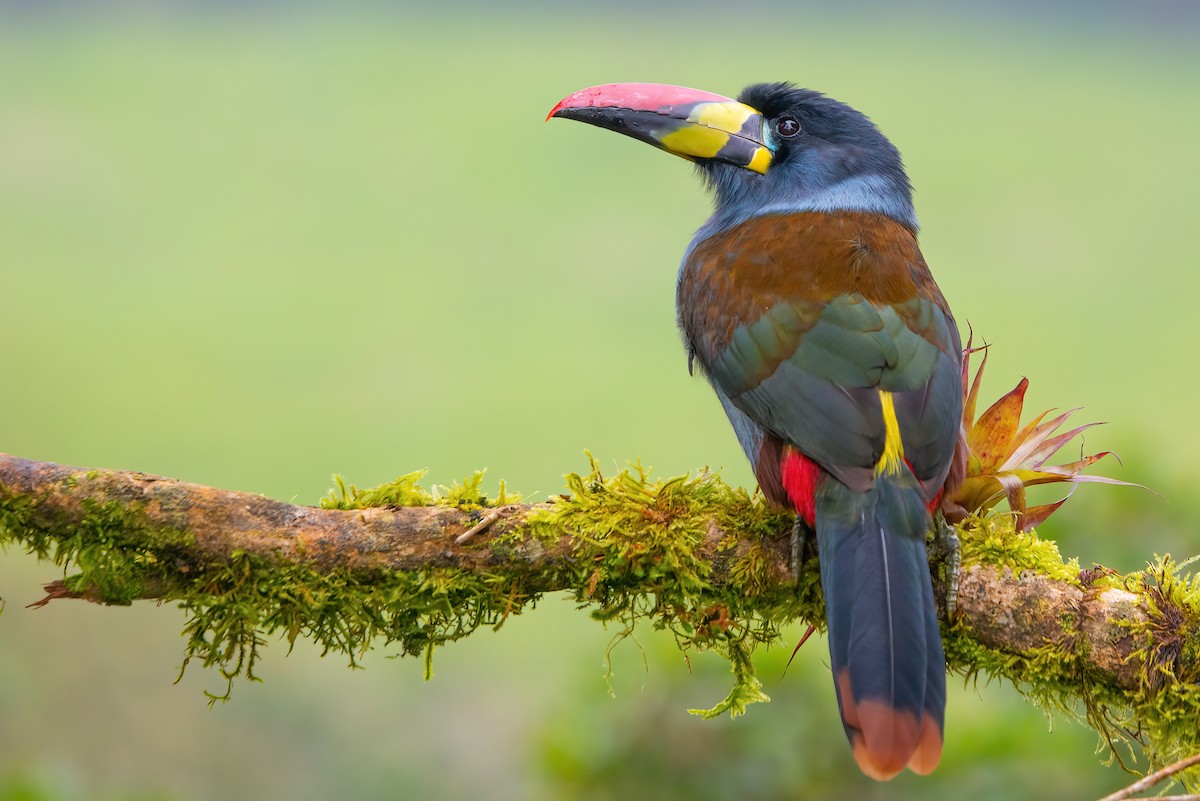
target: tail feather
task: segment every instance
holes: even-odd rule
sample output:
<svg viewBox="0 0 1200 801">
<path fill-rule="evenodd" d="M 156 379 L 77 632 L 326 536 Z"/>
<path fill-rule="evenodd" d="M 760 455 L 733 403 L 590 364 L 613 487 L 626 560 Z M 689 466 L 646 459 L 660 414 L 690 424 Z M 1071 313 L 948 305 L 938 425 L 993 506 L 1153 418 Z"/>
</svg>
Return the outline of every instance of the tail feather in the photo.
<svg viewBox="0 0 1200 801">
<path fill-rule="evenodd" d="M 930 518 L 916 486 L 905 486 L 901 476 L 880 476 L 866 493 L 855 492 L 834 478 L 825 478 L 818 489 L 815 515 L 832 666 L 843 723 L 860 768 L 875 779 L 889 779 L 907 766 L 919 774 L 932 771 L 940 758 L 945 700 L 945 661 L 939 633 L 925 546 L 925 532 Z"/>
</svg>

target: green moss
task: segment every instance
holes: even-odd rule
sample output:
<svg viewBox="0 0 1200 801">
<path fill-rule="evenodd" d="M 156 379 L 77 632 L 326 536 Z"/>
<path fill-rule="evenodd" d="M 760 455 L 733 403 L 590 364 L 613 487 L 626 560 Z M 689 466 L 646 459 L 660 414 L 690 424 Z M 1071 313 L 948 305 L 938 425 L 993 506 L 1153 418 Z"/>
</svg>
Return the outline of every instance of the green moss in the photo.
<svg viewBox="0 0 1200 801">
<path fill-rule="evenodd" d="M 327 509 L 358 509 L 376 507 L 428 506 L 434 503 L 434 497 L 419 486 L 419 482 L 428 471 L 418 470 L 401 476 L 393 481 L 365 490 L 359 490 L 354 484 L 347 487 L 340 475 L 335 474 L 332 478 L 336 485 L 327 496 L 320 501 L 320 507 Z"/>
<path fill-rule="evenodd" d="M 751 651 L 745 648 L 741 642 L 735 641 L 728 644 L 727 653 L 734 678 L 734 685 L 727 697 L 710 709 L 689 709 L 689 713 L 708 719 L 719 717 L 727 712 L 732 717 L 737 717 L 745 713 L 747 707 L 752 703 L 769 702 L 770 698 L 764 692 L 760 681 L 756 678 L 750 657 Z"/>
<path fill-rule="evenodd" d="M 0 544 L 16 543 L 39 558 L 62 566 L 70 565 L 79 572 L 64 578 L 67 589 L 103 603 L 125 605 L 174 583 L 180 566 L 189 558 L 194 539 L 187 532 L 156 526 L 147 519 L 139 502 L 118 500 L 100 502 L 90 498 L 82 498 L 80 511 L 74 516 L 49 511 L 34 499 L 13 495 L 0 486 Z"/>
<path fill-rule="evenodd" d="M 256 681 L 255 665 L 268 636 L 282 634 L 291 647 L 301 637 L 321 645 L 323 655 L 338 654 L 354 668 L 373 646 L 398 644 L 401 654 L 428 656 L 435 647 L 468 635 L 483 625 L 498 627 L 508 615 L 520 612 L 533 598 L 518 577 L 481 576 L 454 569 L 434 569 L 416 572 L 380 571 L 357 573 L 340 569 L 325 574 L 302 566 L 274 564 L 241 552 L 223 566 L 210 572 L 200 587 L 194 587 L 177 598 L 187 613 L 185 668 L 192 659 L 219 670 L 228 681 L 224 694 L 211 696 L 215 701 L 228 699 L 233 680 L 240 676 Z"/>
<path fill-rule="evenodd" d="M 995 512 L 981 517 L 971 517 L 959 526 L 962 560 L 964 564 L 982 564 L 1011 568 L 1016 575 L 1028 570 L 1055 579 L 1079 584 L 1079 566 L 1077 560 L 1064 561 L 1055 542 L 1040 539 L 1035 531 L 1016 532 L 1011 514 Z"/>
<path fill-rule="evenodd" d="M 787 531 L 790 519 L 768 509 L 762 501 L 706 472 L 663 480 L 652 480 L 649 471 L 637 463 L 606 479 L 593 459 L 589 473 L 567 475 L 568 495 L 557 498 L 549 508 L 532 511 L 521 536 L 551 541 L 567 534 L 575 539 L 574 567 L 559 583 L 571 587 L 578 604 L 589 607 L 594 619 L 619 625 L 619 640 L 641 624 L 671 631 L 682 650 L 715 650 L 735 663 L 736 687 L 722 709 L 737 713 L 754 700 L 765 700 L 754 677 L 750 655 L 757 644 L 777 640 L 780 627 L 796 617 L 819 608 L 809 583 L 805 594 L 772 578 L 756 544 L 737 560 L 725 584 L 714 582 L 712 564 L 696 557 L 714 522 L 720 530 L 744 532 L 752 542 Z M 731 551 L 738 542 L 731 538 L 716 544 L 718 552 Z"/>
<path fill-rule="evenodd" d="M 1197 651 L 1200 640 L 1200 575 L 1184 573 L 1184 569 L 1196 559 L 1178 565 L 1168 556 L 1159 557 L 1143 571 L 1124 577 L 1125 587 L 1141 596 L 1148 618 L 1145 623 L 1129 625 L 1135 641 L 1143 644 L 1133 656 L 1144 663 L 1141 685 L 1130 697 L 1128 713 L 1121 722 L 1127 726 L 1137 726 L 1153 749 L 1152 756 L 1155 765 L 1167 764 L 1200 751 L 1200 655 Z M 1185 779 L 1192 788 L 1200 786 L 1200 769 L 1193 768 Z"/>
<path fill-rule="evenodd" d="M 435 485 L 434 490 L 435 501 L 440 505 L 457 507 L 469 511 L 492 505 L 482 489 L 482 484 L 485 472 L 477 469 L 470 478 L 465 479 L 461 482 L 455 481 L 448 487 Z"/>
<path fill-rule="evenodd" d="M 501 480 L 496 500 L 489 499 L 483 491 L 482 486 L 486 471 L 478 470 L 461 482 L 455 481 L 449 486 L 434 485 L 432 492 L 424 490 L 419 483 L 427 471 L 419 470 L 401 476 L 394 480 L 369 489 L 361 490 L 352 484 L 348 488 L 340 475 L 332 476 L 336 485 L 320 503 L 321 508 L 332 509 L 358 509 L 376 507 L 401 507 L 438 505 L 452 506 L 468 510 L 521 502 L 521 495 L 507 492 L 505 483 Z"/>
<path fill-rule="evenodd" d="M 591 607 L 594 619 L 621 623 L 623 632 L 631 632 L 639 623 L 670 631 L 682 650 L 714 650 L 729 659 L 735 668 L 735 687 L 730 697 L 713 709 L 740 713 L 747 703 L 765 699 L 754 678 L 750 656 L 757 645 L 778 640 L 780 627 L 799 617 L 815 619 L 820 611 L 819 594 L 814 591 L 815 582 L 781 586 L 771 575 L 755 543 L 736 563 L 725 584 L 714 583 L 712 565 L 695 556 L 714 522 L 721 531 L 738 531 L 753 543 L 790 531 L 790 517 L 768 509 L 764 502 L 706 472 L 656 481 L 640 463 L 605 479 L 593 459 L 588 475 L 568 474 L 569 497 L 556 501 L 549 513 L 536 517 L 530 528 L 573 534 L 577 544 L 576 573 L 567 579 L 579 603 Z M 729 539 L 716 545 L 719 551 L 732 549 L 736 541 Z"/>
</svg>

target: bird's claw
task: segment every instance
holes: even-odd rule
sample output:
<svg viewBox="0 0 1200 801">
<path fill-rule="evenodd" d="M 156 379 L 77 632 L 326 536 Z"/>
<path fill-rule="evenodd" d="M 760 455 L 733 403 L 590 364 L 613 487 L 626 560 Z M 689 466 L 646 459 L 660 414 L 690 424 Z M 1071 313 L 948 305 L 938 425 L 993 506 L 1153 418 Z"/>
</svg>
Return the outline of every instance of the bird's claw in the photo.
<svg viewBox="0 0 1200 801">
<path fill-rule="evenodd" d="M 944 515 L 938 513 L 933 520 L 934 532 L 931 550 L 935 560 L 941 563 L 939 582 L 941 586 L 947 621 L 953 621 L 956 610 L 961 560 L 961 549 L 959 540 L 954 528 L 946 522 Z"/>
<path fill-rule="evenodd" d="M 801 516 L 797 515 L 794 519 L 791 534 L 791 546 L 790 563 L 793 581 L 798 585 L 801 578 L 803 565 L 813 555 L 812 550 L 814 543 L 813 532 Z"/>
</svg>

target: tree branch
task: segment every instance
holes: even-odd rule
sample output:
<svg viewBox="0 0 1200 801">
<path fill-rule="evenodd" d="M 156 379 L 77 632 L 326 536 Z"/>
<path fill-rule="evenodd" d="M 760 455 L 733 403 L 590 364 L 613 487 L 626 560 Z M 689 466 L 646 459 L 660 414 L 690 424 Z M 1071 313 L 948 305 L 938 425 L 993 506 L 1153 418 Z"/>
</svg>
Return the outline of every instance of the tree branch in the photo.
<svg viewBox="0 0 1200 801">
<path fill-rule="evenodd" d="M 788 519 L 709 477 L 652 483 L 643 475 L 573 477 L 572 496 L 545 503 L 484 507 L 482 497 L 459 498 L 459 505 L 337 509 L 314 508 L 132 472 L 80 469 L 0 455 L 0 538 L 81 572 L 47 586 L 48 599 L 73 597 L 109 604 L 153 597 L 178 601 L 197 617 L 188 653 L 233 675 L 251 672 L 259 635 L 281 629 L 291 641 L 302 633 L 352 656 L 381 636 L 414 653 L 466 633 L 481 623 L 497 624 L 541 593 L 563 589 L 598 607 L 601 618 L 650 618 L 675 632 L 682 645 L 728 649 L 777 636 L 778 626 L 797 617 L 823 627 L 814 564 L 804 564 L 799 583 L 793 578 Z M 944 629 L 950 669 L 1006 677 L 1038 701 L 1079 709 L 1108 739 L 1136 728 L 1149 735 L 1156 762 L 1197 750 L 1195 719 L 1200 708 L 1197 580 L 1178 577 L 1169 560 L 1127 577 L 1062 561 L 1051 544 L 1015 532 L 1003 516 L 965 526 L 955 618 Z M 249 630 L 249 652 L 231 658 L 211 636 L 218 611 L 225 627 L 233 613 Z M 358 622 L 349 595 L 386 590 L 389 601 Z M 480 523 L 482 508 L 490 524 L 463 543 L 455 541 Z"/>
<path fill-rule="evenodd" d="M 139 524 L 126 532 L 130 544 L 154 547 L 164 530 L 184 533 L 192 541 L 175 555 L 183 575 L 205 564 L 228 562 L 235 555 L 249 554 L 267 561 L 308 566 L 318 571 L 419 571 L 438 568 L 500 574 L 518 571 L 531 577 L 538 592 L 574 589 L 566 579 L 573 567 L 577 544 L 567 530 L 556 539 L 518 535 L 526 531 L 529 514 L 552 509 L 552 504 L 507 504 L 491 511 L 498 516 L 483 535 L 460 544 L 457 540 L 481 522 L 478 512 L 445 505 L 332 509 L 294 505 L 250 493 L 234 492 L 131 471 L 87 470 L 0 454 L 0 496 L 31 500 L 35 511 L 31 526 L 50 538 L 85 524 L 97 506 L 114 502 L 139 512 Z M 715 526 L 696 550 L 698 558 L 714 563 L 718 583 L 728 569 L 731 553 L 716 553 L 727 533 Z M 763 543 L 773 583 L 783 586 L 790 578 L 785 541 Z M 61 588 L 59 597 L 76 597 L 99 603 L 113 602 L 93 585 L 74 593 Z M 163 598 L 168 590 L 166 584 L 145 588 L 139 599 Z M 487 542 L 508 537 L 504 549 L 489 548 Z M 750 542 L 732 552 L 734 560 L 745 552 Z"/>
<path fill-rule="evenodd" d="M 195 541 L 179 558 L 184 571 L 199 563 L 226 562 L 236 553 L 251 554 L 268 560 L 307 565 L 324 572 L 335 568 L 418 571 L 435 567 L 498 573 L 521 570 L 545 577 L 536 584 L 540 592 L 574 589 L 563 580 L 576 546 L 570 531 L 562 531 L 557 541 L 531 537 L 516 538 L 502 551 L 487 548 L 485 538 L 459 545 L 455 540 L 477 524 L 479 515 L 445 506 L 336 510 L 294 505 L 252 494 L 228 491 L 135 472 L 80 469 L 0 455 L 0 484 L 8 494 L 36 499 L 41 526 L 83 524 L 90 504 L 113 502 L 140 507 L 151 531 L 172 530 L 189 533 Z M 1141 672 L 1129 623 L 1147 624 L 1150 619 L 1134 593 L 1114 588 L 1088 590 L 1071 581 L 986 565 L 967 565 L 961 574 L 957 602 L 958 619 L 972 630 L 981 645 L 1017 653 L 1029 652 L 1062 637 L 1061 619 L 1079 620 L 1077 647 L 1088 654 L 1097 676 L 1122 689 L 1136 689 Z M 714 564 L 713 582 L 727 583 L 729 569 L 743 553 L 718 553 L 728 533 L 714 523 L 695 555 Z M 780 586 L 792 581 L 786 530 L 763 542 L 768 575 Z M 492 539 L 523 530 L 529 511 L 549 509 L 550 504 L 510 504 L 495 510 L 499 515 L 485 536 Z M 97 602 L 105 600 L 93 586 L 73 595 Z M 166 586 L 148 587 L 144 598 L 163 597 Z M 61 597 L 73 597 L 66 589 L 58 591 Z"/>
<path fill-rule="evenodd" d="M 1173 764 L 1152 773 L 1118 791 L 1106 796 L 1098 801 L 1125 801 L 1131 798 L 1136 794 L 1147 791 L 1165 780 L 1190 768 L 1200 765 L 1200 753 L 1177 761 Z M 1174 796 L 1174 801 L 1200 801 L 1200 796 L 1194 795 Z M 1163 801 L 1170 801 L 1171 797 L 1157 796 Z"/>
</svg>

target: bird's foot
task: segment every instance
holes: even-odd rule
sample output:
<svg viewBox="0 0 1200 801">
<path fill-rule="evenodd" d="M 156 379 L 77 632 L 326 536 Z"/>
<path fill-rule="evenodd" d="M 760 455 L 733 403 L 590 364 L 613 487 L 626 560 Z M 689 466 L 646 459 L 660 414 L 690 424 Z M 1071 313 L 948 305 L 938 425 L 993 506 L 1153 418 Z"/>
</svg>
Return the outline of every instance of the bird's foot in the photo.
<svg viewBox="0 0 1200 801">
<path fill-rule="evenodd" d="M 791 534 L 791 554 L 790 565 L 794 583 L 799 584 L 804 564 L 814 555 L 814 548 L 815 542 L 814 533 L 801 516 L 797 515 L 794 519 Z"/>
<path fill-rule="evenodd" d="M 954 528 L 947 523 L 944 516 L 940 512 L 935 515 L 933 523 L 934 534 L 931 546 L 931 554 L 941 565 L 939 580 L 942 592 L 947 621 L 953 621 L 956 609 L 961 559 L 961 549 L 959 540 Z"/>
</svg>

